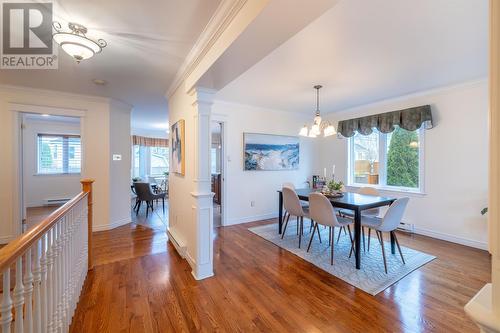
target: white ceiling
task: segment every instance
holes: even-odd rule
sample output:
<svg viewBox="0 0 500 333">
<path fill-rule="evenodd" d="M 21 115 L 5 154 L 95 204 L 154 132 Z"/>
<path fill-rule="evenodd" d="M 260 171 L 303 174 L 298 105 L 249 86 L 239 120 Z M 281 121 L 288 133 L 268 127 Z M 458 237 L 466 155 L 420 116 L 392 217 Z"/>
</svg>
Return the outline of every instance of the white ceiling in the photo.
<svg viewBox="0 0 500 333">
<path fill-rule="evenodd" d="M 116 98 L 134 106 L 132 117 L 132 126 L 136 128 L 167 128 L 167 104 L 164 94 L 182 62 L 219 4 L 220 0 L 161 0 L 135 1 L 113 0 L 59 0 L 55 5 L 55 19 L 62 23 L 71 21 L 86 25 L 90 31 L 86 36 L 106 39 L 108 45 L 102 52 L 89 60 L 77 64 L 63 51 L 59 49 L 59 70 L 0 70 L 0 84 L 7 84 L 57 90 Z M 98 86 L 91 82 L 95 78 L 106 80 L 107 86 Z"/>
<path fill-rule="evenodd" d="M 339 3 L 218 92 L 217 97 L 224 100 L 282 110 L 313 113 L 315 100 L 314 84 L 322 84 L 322 112 L 332 112 L 414 92 L 486 77 L 487 73 L 487 44 L 488 0 L 341 0 Z"/>
</svg>

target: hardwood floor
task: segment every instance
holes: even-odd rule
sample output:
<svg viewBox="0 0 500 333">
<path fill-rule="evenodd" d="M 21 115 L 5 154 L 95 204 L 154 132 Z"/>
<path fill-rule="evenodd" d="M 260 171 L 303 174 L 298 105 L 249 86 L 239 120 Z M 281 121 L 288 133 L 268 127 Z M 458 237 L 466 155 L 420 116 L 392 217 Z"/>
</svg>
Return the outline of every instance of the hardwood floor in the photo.
<svg viewBox="0 0 500 333">
<path fill-rule="evenodd" d="M 400 242 L 404 245 L 436 255 L 437 259 L 413 272 L 389 288 L 373 297 L 248 231 L 248 227 L 276 221 L 265 221 L 248 224 L 218 228 L 214 256 L 215 277 L 198 282 L 193 279 L 189 265 L 179 256 L 162 231 L 133 223 L 111 231 L 96 233 L 94 239 L 96 268 L 88 275 L 70 332 L 192 332 L 196 331 L 247 332 L 251 331 L 274 332 L 477 332 L 478 330 L 463 311 L 463 306 L 490 278 L 490 260 L 487 252 L 421 236 L 399 235 Z"/>
<path fill-rule="evenodd" d="M 59 208 L 61 206 L 42 206 L 38 207 L 30 207 L 26 209 L 26 222 L 25 226 L 26 230 L 36 225 L 42 221 L 47 217 L 53 212 Z"/>
</svg>

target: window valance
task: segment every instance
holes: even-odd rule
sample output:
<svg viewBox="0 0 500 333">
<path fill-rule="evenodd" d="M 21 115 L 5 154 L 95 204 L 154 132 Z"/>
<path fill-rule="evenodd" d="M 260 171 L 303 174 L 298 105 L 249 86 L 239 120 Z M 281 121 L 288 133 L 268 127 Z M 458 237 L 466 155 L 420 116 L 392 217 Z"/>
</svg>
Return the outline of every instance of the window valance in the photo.
<svg viewBox="0 0 500 333">
<path fill-rule="evenodd" d="M 136 145 L 150 147 L 168 147 L 168 139 L 158 138 L 153 138 L 134 135 L 132 137 L 132 145 Z"/>
<path fill-rule="evenodd" d="M 363 135 L 370 135 L 375 127 L 377 129 L 383 133 L 389 133 L 394 131 L 396 126 L 398 126 L 409 131 L 413 131 L 419 128 L 423 125 L 425 129 L 429 129 L 433 127 L 431 109 L 430 105 L 425 105 L 406 109 L 368 116 L 341 121 L 339 122 L 337 132 L 344 137 L 352 137 L 357 132 Z"/>
</svg>

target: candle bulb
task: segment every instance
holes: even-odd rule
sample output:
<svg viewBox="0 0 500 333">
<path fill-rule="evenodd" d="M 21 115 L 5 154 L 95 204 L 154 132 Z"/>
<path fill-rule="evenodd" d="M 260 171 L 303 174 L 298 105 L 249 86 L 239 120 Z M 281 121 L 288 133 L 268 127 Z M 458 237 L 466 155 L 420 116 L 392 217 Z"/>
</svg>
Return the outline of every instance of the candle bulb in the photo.
<svg viewBox="0 0 500 333">
<path fill-rule="evenodd" d="M 325 180 L 327 176 L 327 172 L 325 167 L 324 169 L 324 176 Z"/>
</svg>

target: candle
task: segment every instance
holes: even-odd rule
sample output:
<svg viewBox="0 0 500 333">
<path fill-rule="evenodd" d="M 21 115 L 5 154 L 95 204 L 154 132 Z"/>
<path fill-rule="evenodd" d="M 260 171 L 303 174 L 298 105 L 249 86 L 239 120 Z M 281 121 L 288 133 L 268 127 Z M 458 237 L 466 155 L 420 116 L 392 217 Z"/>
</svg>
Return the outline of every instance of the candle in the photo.
<svg viewBox="0 0 500 333">
<path fill-rule="evenodd" d="M 335 173 L 335 165 L 333 165 L 332 168 L 332 175 L 336 174 Z"/>
<path fill-rule="evenodd" d="M 324 169 L 324 176 L 325 180 L 327 176 L 327 172 L 325 167 Z"/>
</svg>

